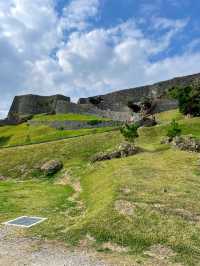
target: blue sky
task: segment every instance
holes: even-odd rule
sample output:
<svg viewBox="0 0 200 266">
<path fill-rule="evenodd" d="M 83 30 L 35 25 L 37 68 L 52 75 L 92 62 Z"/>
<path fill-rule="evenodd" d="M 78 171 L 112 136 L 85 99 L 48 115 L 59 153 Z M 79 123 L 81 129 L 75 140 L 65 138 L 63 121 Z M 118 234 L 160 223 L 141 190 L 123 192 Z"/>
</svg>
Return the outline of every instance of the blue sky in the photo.
<svg viewBox="0 0 200 266">
<path fill-rule="evenodd" d="M 0 0 L 0 92 L 3 96 L 0 100 L 0 116 L 5 117 L 14 96 L 29 93 L 47 95 L 61 93 L 69 96 L 74 100 L 86 96 L 105 93 L 115 90 L 128 88 L 156 82 L 177 76 L 191 74 L 200 72 L 200 1 L 193 0 L 75 0 Z"/>
</svg>

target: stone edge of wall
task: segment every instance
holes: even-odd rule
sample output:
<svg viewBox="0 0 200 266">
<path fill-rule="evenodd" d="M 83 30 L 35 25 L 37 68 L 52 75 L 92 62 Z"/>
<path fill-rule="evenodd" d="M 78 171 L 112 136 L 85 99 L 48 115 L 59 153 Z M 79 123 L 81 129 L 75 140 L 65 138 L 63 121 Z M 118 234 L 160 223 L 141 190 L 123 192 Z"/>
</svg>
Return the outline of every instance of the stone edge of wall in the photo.
<svg viewBox="0 0 200 266">
<path fill-rule="evenodd" d="M 27 122 L 29 124 L 27 125 L 35 126 L 44 125 L 49 126 L 56 129 L 61 130 L 67 130 L 86 129 L 95 128 L 112 127 L 118 127 L 122 125 L 122 122 L 118 121 L 99 121 L 98 123 L 92 124 L 91 125 L 90 121 L 31 121 L 31 120 Z"/>
</svg>

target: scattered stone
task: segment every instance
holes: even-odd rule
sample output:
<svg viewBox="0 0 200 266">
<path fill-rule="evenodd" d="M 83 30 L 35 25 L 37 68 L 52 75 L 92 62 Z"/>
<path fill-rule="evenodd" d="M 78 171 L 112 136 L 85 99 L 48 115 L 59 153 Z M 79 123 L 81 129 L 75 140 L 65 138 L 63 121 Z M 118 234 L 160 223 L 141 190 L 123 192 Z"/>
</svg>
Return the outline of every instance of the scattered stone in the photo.
<svg viewBox="0 0 200 266">
<path fill-rule="evenodd" d="M 62 169 L 63 165 L 64 164 L 60 161 L 56 160 L 52 160 L 47 162 L 39 169 L 45 173 L 45 174 L 50 175 L 57 173 L 58 171 Z"/>
<path fill-rule="evenodd" d="M 90 248 L 95 244 L 96 240 L 96 239 L 88 234 L 87 234 L 85 238 L 80 240 L 79 243 L 79 247 L 86 249 L 89 249 Z"/>
<path fill-rule="evenodd" d="M 103 244 L 102 247 L 104 249 L 108 249 L 114 252 L 120 252 L 118 253 L 127 252 L 130 250 L 126 247 L 123 247 L 118 245 L 114 243 L 108 242 L 107 242 Z"/>
<path fill-rule="evenodd" d="M 95 155 L 91 158 L 91 162 L 94 163 L 98 161 L 110 160 L 116 158 L 121 158 L 130 156 L 134 155 L 138 153 L 139 149 L 133 145 L 129 143 L 125 142 L 126 143 L 122 143 L 115 151 L 106 152 L 102 152 Z"/>
<path fill-rule="evenodd" d="M 200 152 L 200 140 L 195 138 L 191 136 L 184 137 L 178 136 L 174 137 L 176 138 L 165 137 L 161 140 L 161 144 L 170 144 L 175 147 L 181 150 L 195 152 Z"/>
<path fill-rule="evenodd" d="M 131 189 L 127 187 L 123 188 L 120 189 L 120 190 L 123 194 L 127 195 L 131 193 Z"/>
<path fill-rule="evenodd" d="M 200 152 L 200 140 L 198 139 L 193 138 L 195 137 L 190 136 L 188 137 L 175 137 L 172 142 L 172 145 L 177 148 L 181 150 L 189 151 L 194 152 Z"/>
<path fill-rule="evenodd" d="M 160 143 L 163 144 L 170 144 L 173 140 L 173 138 L 169 137 L 164 137 L 161 141 Z"/>
<path fill-rule="evenodd" d="M 8 177 L 1 175 L 0 176 L 0 181 L 4 181 L 10 179 Z"/>
<path fill-rule="evenodd" d="M 159 245 L 156 245 L 152 246 L 149 250 L 144 253 L 144 254 L 157 259 L 162 260 L 168 259 L 174 256 L 175 256 L 175 254 L 172 250 L 171 248 L 158 244 Z"/>
<path fill-rule="evenodd" d="M 188 221 L 195 222 L 200 222 L 200 216 L 199 214 L 195 214 L 187 210 L 179 208 L 170 208 L 169 206 L 162 204 L 154 204 L 154 206 L 153 207 L 159 211 L 166 214 L 175 215 L 180 217 Z"/>
<path fill-rule="evenodd" d="M 130 216 L 134 215 L 136 206 L 132 203 L 128 201 L 122 200 L 118 200 L 116 201 L 114 206 L 116 211 L 123 215 L 128 216 L 126 215 Z"/>
</svg>

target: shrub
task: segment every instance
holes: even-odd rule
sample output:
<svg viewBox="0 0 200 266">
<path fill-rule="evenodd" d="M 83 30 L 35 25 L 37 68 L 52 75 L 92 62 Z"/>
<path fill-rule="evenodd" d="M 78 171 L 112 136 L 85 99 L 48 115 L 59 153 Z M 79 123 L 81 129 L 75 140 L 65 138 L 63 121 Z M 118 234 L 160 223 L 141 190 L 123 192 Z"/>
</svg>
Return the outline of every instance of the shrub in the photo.
<svg viewBox="0 0 200 266">
<path fill-rule="evenodd" d="M 171 139 L 172 139 L 177 136 L 180 136 L 181 134 L 181 129 L 179 125 L 174 118 L 171 122 L 170 127 L 168 129 L 167 136 Z"/>
<path fill-rule="evenodd" d="M 188 115 L 189 114 L 193 116 L 200 116 L 200 85 L 190 85 L 192 86 L 180 87 L 174 87 L 169 90 L 169 95 L 173 98 L 178 100 L 179 108 L 180 112 L 184 114 L 184 115 Z"/>
<path fill-rule="evenodd" d="M 127 124 L 123 125 L 120 129 L 121 134 L 124 136 L 125 140 L 130 142 L 134 143 L 135 139 L 140 136 L 138 134 L 138 130 L 139 126 L 138 125 L 133 123 L 134 124 Z"/>
<path fill-rule="evenodd" d="M 31 138 L 29 134 L 26 135 L 25 143 L 27 144 L 31 143 Z"/>
<path fill-rule="evenodd" d="M 92 126 L 100 124 L 102 121 L 101 120 L 93 119 L 94 120 L 88 121 L 88 124 Z"/>
</svg>

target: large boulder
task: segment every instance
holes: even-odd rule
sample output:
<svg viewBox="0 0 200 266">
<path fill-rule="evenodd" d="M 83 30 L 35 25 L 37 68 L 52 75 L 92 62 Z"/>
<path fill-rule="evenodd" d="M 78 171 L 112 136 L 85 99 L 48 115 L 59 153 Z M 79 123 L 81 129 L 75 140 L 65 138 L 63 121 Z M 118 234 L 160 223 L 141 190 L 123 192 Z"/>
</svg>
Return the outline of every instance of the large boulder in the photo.
<svg viewBox="0 0 200 266">
<path fill-rule="evenodd" d="M 46 163 L 41 166 L 40 170 L 46 174 L 47 175 L 52 175 L 56 173 L 60 170 L 62 169 L 63 165 L 64 164 L 60 161 L 56 160 L 50 160 L 52 161 L 47 161 Z"/>
</svg>

